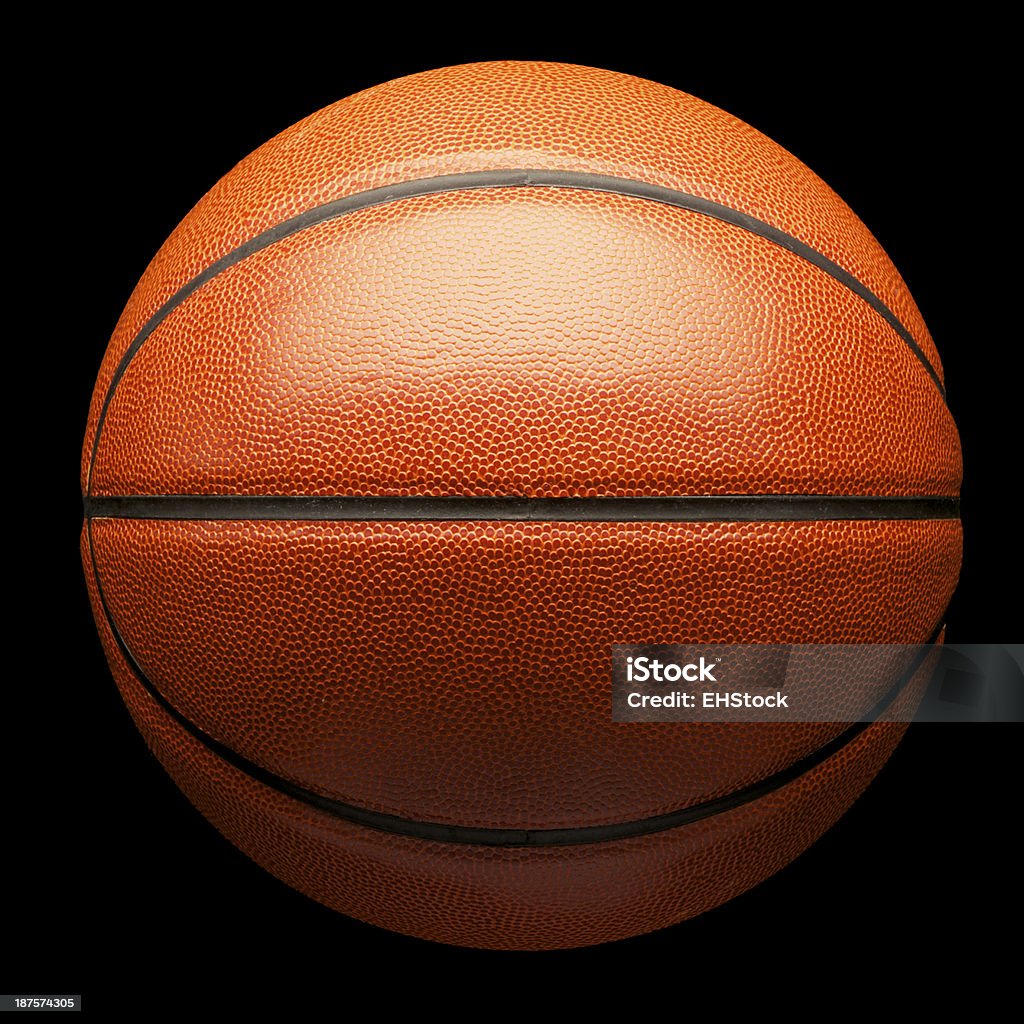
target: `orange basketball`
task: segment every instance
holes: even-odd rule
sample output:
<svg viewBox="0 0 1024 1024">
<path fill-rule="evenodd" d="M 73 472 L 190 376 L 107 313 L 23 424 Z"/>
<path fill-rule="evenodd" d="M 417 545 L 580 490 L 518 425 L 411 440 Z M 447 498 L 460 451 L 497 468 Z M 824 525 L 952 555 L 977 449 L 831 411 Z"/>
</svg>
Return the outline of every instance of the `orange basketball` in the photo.
<svg viewBox="0 0 1024 1024">
<path fill-rule="evenodd" d="M 924 664 L 875 723 L 615 724 L 610 715 L 610 648 L 617 643 L 922 643 L 939 636 L 960 563 L 960 452 L 934 343 L 901 277 L 865 226 L 813 172 L 754 129 L 694 97 L 622 74 L 559 64 L 504 62 L 441 69 L 386 83 L 336 103 L 283 132 L 239 164 L 200 201 L 155 256 L 116 326 L 96 386 L 83 452 L 83 559 L 99 630 L 119 689 L 153 752 L 196 807 L 235 845 L 289 885 L 346 914 L 409 935 L 467 946 L 537 950 L 600 943 L 670 925 L 722 903 L 779 870 L 833 824 L 885 763 L 905 727 L 890 719 L 917 700 L 927 678 Z"/>
</svg>

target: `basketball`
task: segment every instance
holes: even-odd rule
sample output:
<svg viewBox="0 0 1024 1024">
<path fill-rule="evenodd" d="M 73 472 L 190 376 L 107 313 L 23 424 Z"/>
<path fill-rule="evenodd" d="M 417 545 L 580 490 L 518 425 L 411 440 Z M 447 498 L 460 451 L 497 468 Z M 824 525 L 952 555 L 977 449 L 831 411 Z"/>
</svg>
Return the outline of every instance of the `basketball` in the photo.
<svg viewBox="0 0 1024 1024">
<path fill-rule="evenodd" d="M 622 644 L 922 644 L 939 642 L 961 564 L 960 447 L 936 346 L 900 274 L 861 220 L 814 172 L 754 128 L 691 95 L 621 73 L 553 63 L 495 62 L 432 70 L 375 86 L 316 112 L 255 150 L 198 202 L 154 257 L 117 322 L 97 379 L 82 452 L 83 565 L 98 630 L 119 692 L 150 749 L 194 806 L 235 846 L 287 885 L 346 915 L 402 934 L 465 947 L 534 950 L 591 946 L 671 926 L 737 897 L 792 862 L 844 814 L 888 760 L 929 680 L 925 658 L 872 722 L 613 722 L 610 699 L 612 646 Z"/>
</svg>

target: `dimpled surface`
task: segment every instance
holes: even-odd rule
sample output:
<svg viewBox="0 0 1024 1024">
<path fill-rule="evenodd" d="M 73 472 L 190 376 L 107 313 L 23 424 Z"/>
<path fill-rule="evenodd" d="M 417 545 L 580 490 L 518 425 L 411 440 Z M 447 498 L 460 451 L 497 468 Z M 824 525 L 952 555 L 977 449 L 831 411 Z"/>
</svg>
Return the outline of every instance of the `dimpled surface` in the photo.
<svg viewBox="0 0 1024 1024">
<path fill-rule="evenodd" d="M 941 377 L 936 349 L 899 275 L 861 222 L 813 173 L 757 131 L 693 97 L 621 74 L 553 64 L 497 63 L 431 71 L 370 89 L 310 116 L 247 158 L 204 197 L 157 254 L 119 320 L 99 374 L 82 456 L 87 494 L 383 495 L 568 497 L 750 494 L 957 495 L 961 472 L 958 435 L 937 387 L 905 341 L 867 301 L 807 260 L 738 226 L 662 203 L 607 192 L 520 185 L 395 199 L 304 228 L 220 269 L 165 312 L 126 362 L 132 341 L 163 304 L 221 257 L 293 216 L 372 188 L 482 170 L 540 168 L 608 175 L 668 187 L 723 204 L 796 237 L 853 275 L 893 310 Z M 406 933 L 466 945 L 540 949 L 590 944 L 669 925 L 734 896 L 787 863 L 838 817 L 879 769 L 902 733 L 897 723 L 873 724 L 818 767 L 760 799 L 682 828 L 635 839 L 557 848 L 496 848 L 429 842 L 354 826 L 264 787 L 197 742 L 147 694 L 114 640 L 111 622 L 157 691 L 208 735 L 305 789 L 411 820 L 491 828 L 571 828 L 635 821 L 728 794 L 788 767 L 842 731 L 842 724 L 618 724 L 611 722 L 610 645 L 623 642 L 925 642 L 941 618 L 959 572 L 961 527 L 954 521 L 757 522 L 753 523 L 223 522 L 94 519 L 84 537 L 84 561 L 100 632 L 121 693 L 152 749 L 196 806 L 240 848 L 291 885 L 346 913 Z M 872 706 L 886 681 L 856 677 L 823 706 Z M 899 699 L 914 707 L 924 674 Z"/>
<path fill-rule="evenodd" d="M 93 494 L 194 493 L 508 495 L 629 495 L 763 493 L 955 494 L 961 473 L 957 430 L 938 390 L 904 341 L 864 300 L 807 261 L 736 226 L 648 200 L 564 189 L 505 188 L 447 193 L 389 203 L 303 230 L 217 275 L 167 317 L 140 349 L 121 379 L 106 417 L 92 478 Z"/>
<path fill-rule="evenodd" d="M 273 225 L 327 202 L 379 186 L 439 175 L 498 169 L 543 168 L 607 174 L 669 187 L 718 202 L 767 222 L 815 248 L 853 274 L 884 301 L 911 332 L 938 373 L 943 372 L 933 343 L 906 285 L 879 244 L 848 206 L 816 175 L 784 149 L 748 125 L 697 98 L 658 84 L 615 72 L 542 62 L 491 62 L 430 71 L 378 85 L 329 106 L 282 132 L 241 162 L 199 202 L 156 255 L 120 318 L 102 367 L 89 420 L 85 450 L 90 451 L 103 399 L 119 360 L 142 325 L 175 291 L 221 256 Z"/>
<path fill-rule="evenodd" d="M 883 720 L 869 727 L 829 759 L 784 787 L 737 808 L 685 826 L 632 839 L 575 846 L 536 848 L 498 848 L 424 841 L 359 827 L 325 814 L 261 785 L 215 756 L 172 721 L 142 688 L 116 645 L 98 604 L 94 579 L 86 569 L 98 625 L 118 686 L 147 743 L 191 802 L 236 846 L 289 885 L 350 916 L 413 936 L 459 945 L 505 949 L 551 949 L 593 945 L 672 925 L 733 898 L 783 867 L 833 824 L 870 782 L 897 744 L 906 726 Z M 906 715 L 926 688 L 934 656 L 930 656 L 893 706 L 892 715 Z"/>
<path fill-rule="evenodd" d="M 921 642 L 933 631 L 955 586 L 961 527 L 955 521 L 763 523 L 448 523 L 142 522 L 105 520 L 91 527 L 97 566 L 112 619 L 143 671 L 180 712 L 221 742 L 277 773 L 342 801 L 416 820 L 512 828 L 578 827 L 637 819 L 676 810 L 764 778 L 812 751 L 845 726 L 841 723 L 711 725 L 615 724 L 610 715 L 610 654 L 615 642 Z M 867 680 L 859 697 L 865 710 L 875 704 L 891 683 Z"/>
</svg>

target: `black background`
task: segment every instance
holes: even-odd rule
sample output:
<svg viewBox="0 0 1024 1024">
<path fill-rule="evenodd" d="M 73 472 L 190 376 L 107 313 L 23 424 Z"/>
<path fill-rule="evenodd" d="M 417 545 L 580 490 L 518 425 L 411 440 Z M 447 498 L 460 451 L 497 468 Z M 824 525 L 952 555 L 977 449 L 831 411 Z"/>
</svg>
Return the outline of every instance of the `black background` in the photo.
<svg viewBox="0 0 1024 1024">
<path fill-rule="evenodd" d="M 207 26 L 115 43 L 96 22 L 70 27 L 64 46 L 34 52 L 39 98 L 20 107 L 27 120 L 17 158 L 29 169 L 11 204 L 46 209 L 41 251 L 7 304 L 29 314 L 10 350 L 27 357 L 29 377 L 8 380 L 20 440 L 10 470 L 43 497 L 40 511 L 14 510 L 15 556 L 29 554 L 26 587 L 9 641 L 13 655 L 7 679 L 3 927 L 11 946 L 0 967 L 0 990 L 82 992 L 93 1011 L 148 991 L 168 1008 L 181 1008 L 199 993 L 215 1008 L 344 1011 L 353 990 L 393 1008 L 429 1004 L 462 1013 L 496 1005 L 535 1010 L 548 981 L 573 1002 L 641 982 L 682 1011 L 687 990 L 734 998 L 746 988 L 776 1000 L 815 976 L 842 996 L 894 977 L 909 994 L 1001 984 L 998 927 L 1017 928 L 1020 864 L 1010 830 L 1019 804 L 1017 734 L 1002 726 L 915 726 L 878 780 L 838 825 L 795 863 L 757 889 L 692 923 L 608 947 L 554 954 L 497 954 L 448 948 L 395 936 L 337 915 L 284 887 L 233 849 L 189 806 L 144 747 L 116 693 L 91 622 L 77 560 L 79 447 L 93 381 L 116 318 L 154 251 L 198 198 L 251 149 L 315 109 L 376 82 L 432 67 L 492 58 L 546 59 L 601 66 L 665 82 L 723 107 L 772 137 L 812 167 L 857 211 L 900 267 L 938 343 L 965 451 L 964 521 L 966 544 L 962 583 L 947 617 L 951 642 L 1005 642 L 1017 637 L 1019 550 L 1015 487 L 1018 475 L 1019 286 L 1004 272 L 1017 216 L 1005 176 L 1007 134 L 1016 132 L 1004 98 L 998 26 L 931 25 L 927 38 L 846 22 L 750 24 L 723 10 L 724 25 L 679 19 L 589 42 L 576 29 L 507 35 L 524 12 L 508 11 L 477 38 L 426 18 L 404 28 L 404 39 L 357 32 L 346 15 L 250 34 L 210 35 Z"/>
</svg>

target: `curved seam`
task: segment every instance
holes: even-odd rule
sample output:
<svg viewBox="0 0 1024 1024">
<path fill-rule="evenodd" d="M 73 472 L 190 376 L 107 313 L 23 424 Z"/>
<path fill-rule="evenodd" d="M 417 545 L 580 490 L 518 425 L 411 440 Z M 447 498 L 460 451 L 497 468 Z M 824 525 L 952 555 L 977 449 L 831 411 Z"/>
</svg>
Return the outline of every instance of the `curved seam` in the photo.
<svg viewBox="0 0 1024 1024">
<path fill-rule="evenodd" d="M 253 762 L 208 734 L 171 704 L 144 673 L 116 625 L 103 593 L 90 520 L 87 527 L 90 555 L 100 605 L 116 643 L 140 685 L 169 716 L 208 751 L 258 783 L 338 819 L 379 831 L 434 842 L 509 848 L 584 845 L 635 838 L 684 826 L 744 805 L 773 792 L 819 766 L 855 740 L 884 713 L 918 671 L 941 632 L 941 621 L 895 684 L 861 722 L 856 722 L 817 750 L 767 778 L 729 794 L 673 812 L 620 823 L 563 829 L 521 829 L 481 828 L 420 821 L 354 806 L 307 789 Z"/>
<path fill-rule="evenodd" d="M 731 224 L 780 246 L 829 274 L 872 307 L 900 337 L 925 369 L 945 401 L 945 390 L 937 372 L 910 331 L 883 301 L 843 267 L 807 244 L 761 220 L 727 206 L 682 191 L 625 178 L 581 172 L 534 169 L 511 169 L 435 176 L 363 191 L 313 208 L 265 230 L 212 263 L 166 300 L 140 329 L 116 367 L 98 416 L 86 484 L 86 494 L 90 494 L 92 475 L 104 422 L 118 384 L 142 344 L 168 315 L 208 281 L 253 254 L 304 229 L 355 212 L 399 200 L 448 192 L 501 187 L 546 187 L 610 193 L 658 202 L 707 216 Z"/>
</svg>

